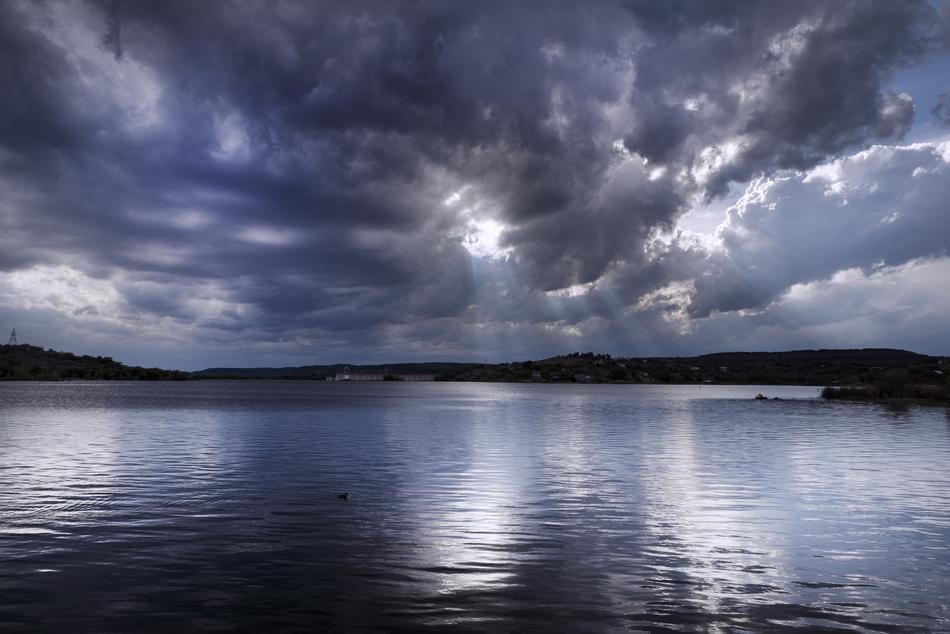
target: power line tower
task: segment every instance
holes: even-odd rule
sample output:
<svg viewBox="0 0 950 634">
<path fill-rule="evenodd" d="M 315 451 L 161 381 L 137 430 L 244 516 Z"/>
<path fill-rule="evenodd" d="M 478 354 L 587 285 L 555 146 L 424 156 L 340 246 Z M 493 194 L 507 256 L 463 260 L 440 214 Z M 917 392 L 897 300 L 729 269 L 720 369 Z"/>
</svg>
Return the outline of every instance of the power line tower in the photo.
<svg viewBox="0 0 950 634">
<path fill-rule="evenodd" d="M 14 346 L 12 345 L 18 345 L 17 337 L 15 328 L 11 331 L 8 345 Z"/>
</svg>

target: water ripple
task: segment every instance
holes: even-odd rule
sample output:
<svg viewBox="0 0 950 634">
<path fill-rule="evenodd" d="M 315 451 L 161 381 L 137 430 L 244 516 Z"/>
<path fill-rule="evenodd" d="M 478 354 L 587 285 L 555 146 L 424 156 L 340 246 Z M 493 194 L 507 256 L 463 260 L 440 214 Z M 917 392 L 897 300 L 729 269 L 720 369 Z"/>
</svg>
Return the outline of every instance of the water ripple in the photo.
<svg viewBox="0 0 950 634">
<path fill-rule="evenodd" d="M 910 407 L 901 410 L 817 401 L 812 388 L 397 384 L 345 385 L 304 382 L 199 382 L 175 384 L 0 384 L 0 630 L 114 631 L 232 629 L 515 630 L 689 632 L 809 631 L 924 632 L 950 629 L 950 416 L 942 409 Z M 784 397 L 782 401 L 754 402 L 757 390 Z"/>
</svg>

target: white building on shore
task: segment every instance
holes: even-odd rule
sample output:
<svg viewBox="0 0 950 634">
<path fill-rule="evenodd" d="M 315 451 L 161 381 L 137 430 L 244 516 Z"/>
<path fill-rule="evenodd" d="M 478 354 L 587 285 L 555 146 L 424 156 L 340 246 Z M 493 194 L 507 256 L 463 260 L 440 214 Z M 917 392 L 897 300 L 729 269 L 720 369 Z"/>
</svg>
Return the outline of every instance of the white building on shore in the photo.
<svg viewBox="0 0 950 634">
<path fill-rule="evenodd" d="M 335 381 L 384 381 L 391 377 L 387 380 L 416 382 L 423 381 L 435 381 L 435 375 L 431 374 L 393 374 L 371 373 L 353 373 L 346 370 L 342 372 L 338 372 L 333 379 L 327 379 Z"/>
</svg>

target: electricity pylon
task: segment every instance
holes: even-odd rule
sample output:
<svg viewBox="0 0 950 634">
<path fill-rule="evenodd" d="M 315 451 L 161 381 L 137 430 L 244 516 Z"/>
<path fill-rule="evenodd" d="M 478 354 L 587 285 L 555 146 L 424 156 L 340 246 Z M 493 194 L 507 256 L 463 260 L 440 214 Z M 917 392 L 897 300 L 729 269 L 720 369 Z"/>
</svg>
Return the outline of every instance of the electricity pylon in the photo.
<svg viewBox="0 0 950 634">
<path fill-rule="evenodd" d="M 9 340 L 8 345 L 18 345 L 18 344 L 15 327 L 11 332 Z"/>
</svg>

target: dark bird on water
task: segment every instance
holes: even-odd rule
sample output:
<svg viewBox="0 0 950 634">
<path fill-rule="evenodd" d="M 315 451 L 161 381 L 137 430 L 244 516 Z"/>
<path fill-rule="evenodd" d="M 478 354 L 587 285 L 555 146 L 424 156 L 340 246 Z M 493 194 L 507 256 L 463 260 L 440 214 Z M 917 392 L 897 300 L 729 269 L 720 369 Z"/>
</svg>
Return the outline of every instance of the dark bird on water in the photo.
<svg viewBox="0 0 950 634">
<path fill-rule="evenodd" d="M 338 494 L 338 499 L 343 500 L 348 500 L 348 491 L 347 493 L 343 493 L 339 495 Z"/>
</svg>

